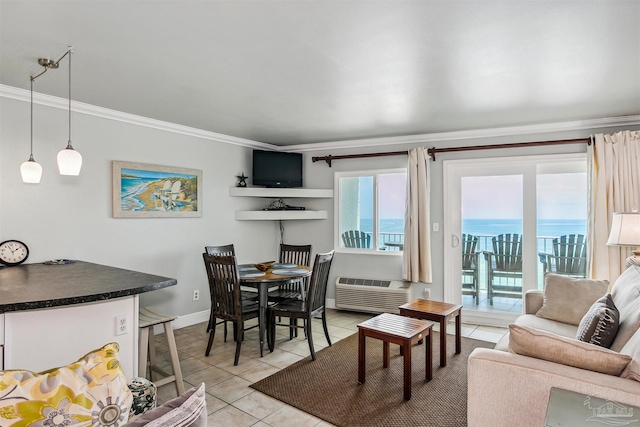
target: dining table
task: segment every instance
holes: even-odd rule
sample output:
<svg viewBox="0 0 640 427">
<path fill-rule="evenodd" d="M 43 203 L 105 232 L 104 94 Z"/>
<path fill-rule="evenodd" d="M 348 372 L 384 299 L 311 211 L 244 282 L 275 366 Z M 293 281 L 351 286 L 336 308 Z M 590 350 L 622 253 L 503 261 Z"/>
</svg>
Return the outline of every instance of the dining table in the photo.
<svg viewBox="0 0 640 427">
<path fill-rule="evenodd" d="M 284 263 L 275 263 L 269 266 L 266 270 L 263 271 L 255 267 L 260 264 L 239 264 L 238 269 L 241 286 L 252 287 L 258 289 L 259 317 L 259 329 L 260 355 L 262 358 L 266 334 L 267 313 L 268 303 L 268 293 L 270 288 L 300 280 L 312 274 L 312 268 L 308 266 Z"/>
</svg>

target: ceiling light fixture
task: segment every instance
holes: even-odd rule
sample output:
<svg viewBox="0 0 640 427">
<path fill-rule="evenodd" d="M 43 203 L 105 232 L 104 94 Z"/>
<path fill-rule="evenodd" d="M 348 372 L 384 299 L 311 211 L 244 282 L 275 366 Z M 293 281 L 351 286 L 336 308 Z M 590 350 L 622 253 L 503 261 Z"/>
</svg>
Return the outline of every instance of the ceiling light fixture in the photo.
<svg viewBox="0 0 640 427">
<path fill-rule="evenodd" d="M 34 160 L 33 153 L 33 84 L 34 78 L 30 76 L 31 92 L 31 97 L 30 108 L 31 112 L 30 151 L 30 156 L 28 160 L 22 164 L 20 169 L 23 182 L 26 183 L 34 183 L 36 184 L 40 182 L 42 174 L 42 166 Z"/>
<path fill-rule="evenodd" d="M 71 61 L 72 47 L 69 47 L 69 49 L 58 62 L 68 54 L 69 58 L 69 68 L 68 72 L 69 80 L 69 86 L 68 88 L 69 92 L 68 101 L 69 105 L 68 112 L 68 118 L 69 124 L 68 128 L 69 134 L 68 142 L 66 148 L 60 151 L 57 155 L 57 162 L 60 175 L 68 175 L 77 176 L 80 172 L 82 164 L 82 157 L 79 152 L 73 149 L 71 142 Z"/>
<path fill-rule="evenodd" d="M 60 151 L 57 156 L 58 169 L 61 175 L 79 175 L 82 164 L 82 157 L 77 151 L 73 149 L 71 142 L 71 60 L 72 46 L 69 46 L 66 52 L 56 61 L 44 58 L 38 58 L 38 64 L 45 68 L 41 73 L 30 77 L 31 87 L 31 149 L 29 159 L 21 165 L 21 172 L 23 183 L 39 183 L 42 175 L 42 167 L 33 159 L 33 82 L 50 69 L 58 69 L 60 61 L 68 55 L 69 57 L 69 93 L 68 102 L 69 138 L 66 148 Z"/>
</svg>

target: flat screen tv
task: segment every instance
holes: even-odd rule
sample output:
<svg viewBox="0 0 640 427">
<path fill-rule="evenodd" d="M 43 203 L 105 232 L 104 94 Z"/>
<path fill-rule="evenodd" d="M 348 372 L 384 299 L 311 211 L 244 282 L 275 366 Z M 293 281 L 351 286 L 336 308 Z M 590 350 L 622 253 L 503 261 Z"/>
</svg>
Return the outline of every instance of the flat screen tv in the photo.
<svg viewBox="0 0 640 427">
<path fill-rule="evenodd" d="M 301 153 L 280 152 L 259 150 L 253 150 L 253 160 L 252 179 L 253 185 L 258 186 L 288 188 L 303 187 L 303 161 Z"/>
</svg>

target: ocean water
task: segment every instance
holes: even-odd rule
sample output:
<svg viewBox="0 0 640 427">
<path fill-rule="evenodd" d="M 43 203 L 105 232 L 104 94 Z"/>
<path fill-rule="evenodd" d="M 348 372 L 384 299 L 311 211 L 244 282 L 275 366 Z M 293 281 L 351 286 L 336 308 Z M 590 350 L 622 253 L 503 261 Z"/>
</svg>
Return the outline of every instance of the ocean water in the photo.
<svg viewBox="0 0 640 427">
<path fill-rule="evenodd" d="M 462 226 L 462 233 L 472 234 L 484 236 L 493 236 L 501 234 L 514 233 L 522 234 L 522 222 L 518 220 L 492 219 L 464 219 Z M 586 219 L 550 219 L 548 220 L 539 220 L 537 235 L 540 237 L 554 238 L 566 234 L 586 234 L 587 226 Z M 384 219 L 380 221 L 380 233 L 404 233 L 404 219 Z M 360 219 L 360 229 L 365 232 L 373 233 L 372 219 Z"/>
</svg>

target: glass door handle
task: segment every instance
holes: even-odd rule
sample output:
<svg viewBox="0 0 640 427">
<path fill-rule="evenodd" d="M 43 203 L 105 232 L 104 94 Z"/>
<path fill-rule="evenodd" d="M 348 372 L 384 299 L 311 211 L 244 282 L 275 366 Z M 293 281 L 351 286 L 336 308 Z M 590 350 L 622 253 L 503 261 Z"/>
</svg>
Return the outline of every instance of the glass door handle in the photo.
<svg viewBox="0 0 640 427">
<path fill-rule="evenodd" d="M 456 234 L 452 235 L 452 247 L 454 247 L 454 248 L 460 245 L 460 239 Z"/>
</svg>

